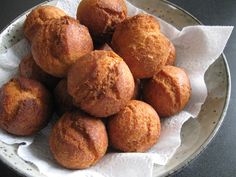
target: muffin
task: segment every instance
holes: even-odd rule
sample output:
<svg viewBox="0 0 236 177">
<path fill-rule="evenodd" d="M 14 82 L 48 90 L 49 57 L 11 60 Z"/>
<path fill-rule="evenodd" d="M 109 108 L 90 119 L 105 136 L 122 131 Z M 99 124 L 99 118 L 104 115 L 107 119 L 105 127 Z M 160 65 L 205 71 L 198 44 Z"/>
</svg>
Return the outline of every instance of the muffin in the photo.
<svg viewBox="0 0 236 177">
<path fill-rule="evenodd" d="M 126 152 L 144 152 L 149 149 L 155 144 L 156 144 L 160 136 L 161 127 L 160 123 L 160 119 L 158 115 L 154 109 L 149 105 L 141 101 L 133 100 L 129 102 L 129 104 L 116 115 L 108 120 L 108 131 L 110 143 L 114 148 Z"/>
<path fill-rule="evenodd" d="M 51 96 L 47 90 L 39 82 L 32 80 L 20 77 L 20 78 L 11 80 L 0 88 L 0 127 L 4 130 L 11 134 L 22 136 L 32 135 L 36 133 L 45 127 L 52 115 L 53 110 L 52 109 L 52 100 Z"/>
<path fill-rule="evenodd" d="M 172 116 L 173 115 L 179 112 L 184 109 L 190 98 L 191 92 L 191 88 L 189 78 L 185 71 L 182 69 L 177 67 L 171 66 L 164 66 L 158 69 L 160 70 L 154 76 L 152 79 L 145 83 L 144 88 L 144 100 L 151 105 L 158 112 L 159 116 L 164 117 Z"/>
<path fill-rule="evenodd" d="M 82 0 L 80 4 L 79 5 L 77 12 L 77 18 L 80 22 L 82 24 L 88 27 L 89 30 L 95 42 L 102 43 L 100 42 L 108 41 L 110 40 L 116 26 L 118 24 L 124 20 L 127 16 L 127 9 L 125 1 L 126 0 Z"/>
<path fill-rule="evenodd" d="M 117 113 L 125 106 L 132 97 L 134 93 L 134 80 L 132 75 L 128 67 L 124 61 L 118 55 L 111 51 L 101 51 L 97 50 L 90 53 L 80 58 L 71 68 L 68 73 L 68 92 L 73 98 L 74 104 L 86 112 L 96 117 L 107 117 Z"/>
<path fill-rule="evenodd" d="M 169 47 L 170 45 L 169 41 L 160 31 L 160 26 L 158 21 L 153 17 L 149 15 L 144 14 L 140 14 L 133 17 L 127 19 L 117 26 L 112 39 L 112 46 L 115 52 L 124 59 L 124 60 L 128 65 L 131 71 L 135 78 L 143 79 L 144 78 L 151 78 L 157 71 L 158 67 L 166 64 L 170 51 Z"/>
<path fill-rule="evenodd" d="M 26 78 L 34 80 L 36 80 L 42 83 L 50 90 L 54 89 L 58 82 L 59 82 L 59 78 L 54 77 L 48 74 L 41 69 L 35 62 L 31 54 L 22 59 L 20 64 L 19 67 L 19 75 Z"/>
<path fill-rule="evenodd" d="M 174 66 L 175 65 L 176 57 L 176 51 L 175 47 L 171 41 L 169 41 L 169 48 L 170 52 L 169 50 L 169 55 L 167 59 L 166 65 L 170 65 Z"/>
<path fill-rule="evenodd" d="M 68 94 L 67 87 L 67 81 L 68 80 L 64 79 L 59 82 L 54 91 L 54 98 L 56 109 L 57 114 L 58 116 L 62 116 L 64 113 L 69 112 L 70 112 L 76 109 L 74 105 L 73 106 L 73 101 L 72 97 Z"/>
<path fill-rule="evenodd" d="M 50 135 L 49 142 L 50 148 L 53 155 L 56 161 L 61 165 L 69 169 L 84 169 L 89 167 L 97 163 L 104 155 L 107 149 L 108 145 L 108 139 L 106 129 L 102 121 L 77 112 L 78 113 L 65 113 L 59 121 L 54 126 Z"/>
<path fill-rule="evenodd" d="M 39 29 L 32 43 L 32 51 L 33 57 L 35 61 L 40 67 L 42 69 L 46 72 L 56 77 L 66 77 L 68 70 L 72 64 L 76 62 L 80 57 L 92 51 L 93 49 L 93 42 L 89 33 L 86 27 L 82 25 L 80 25 L 78 21 L 72 18 L 66 16 L 59 19 L 55 19 L 49 20 Z"/>
<path fill-rule="evenodd" d="M 43 26 L 46 21 L 52 19 L 57 19 L 62 17 L 66 15 L 64 11 L 56 7 L 47 5 L 45 6 L 40 6 L 31 11 L 32 12 L 28 15 L 24 24 L 24 34 L 26 38 L 30 41 L 32 41 L 37 32 L 38 29 L 42 26 Z"/>
</svg>

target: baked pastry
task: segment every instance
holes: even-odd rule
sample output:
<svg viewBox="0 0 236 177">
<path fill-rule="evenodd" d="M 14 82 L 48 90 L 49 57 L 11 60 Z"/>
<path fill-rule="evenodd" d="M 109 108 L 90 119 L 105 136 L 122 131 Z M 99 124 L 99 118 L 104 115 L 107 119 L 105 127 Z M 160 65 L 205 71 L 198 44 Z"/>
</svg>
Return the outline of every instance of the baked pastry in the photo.
<svg viewBox="0 0 236 177">
<path fill-rule="evenodd" d="M 36 81 L 20 77 L 20 78 L 11 80 L 0 88 L 0 127 L 9 133 L 16 135 L 23 136 L 32 135 L 36 133 L 45 127 L 51 117 L 53 112 L 52 107 L 52 98 L 49 92 L 45 89 L 43 85 Z"/>
<path fill-rule="evenodd" d="M 124 61 L 118 55 L 111 51 L 101 51 L 97 50 L 90 53 L 80 58 L 71 68 L 68 73 L 68 90 L 69 94 L 73 97 L 74 103 L 80 108 L 86 112 L 96 117 L 107 117 L 117 113 L 125 106 L 132 97 L 134 93 L 134 80 L 132 75 L 128 67 Z"/>
<path fill-rule="evenodd" d="M 158 67 L 166 64 L 170 52 L 169 45 L 169 41 L 160 31 L 160 26 L 158 21 L 153 17 L 149 15 L 144 14 L 140 14 L 133 17 L 127 19 L 117 26 L 112 39 L 112 46 L 115 52 L 124 59 L 124 60 L 128 65 L 135 78 L 141 78 L 139 79 L 147 78 L 151 78 L 156 72 Z"/>
<path fill-rule="evenodd" d="M 174 66 L 175 65 L 176 57 L 176 51 L 175 47 L 171 41 L 169 41 L 169 51 L 170 49 L 169 55 L 167 59 L 166 65 L 170 65 Z"/>
<path fill-rule="evenodd" d="M 129 104 L 116 115 L 108 120 L 108 130 L 109 138 L 111 145 L 115 148 L 125 152 L 143 152 L 151 148 L 155 144 L 156 144 L 160 136 L 161 127 L 160 123 L 160 119 L 158 115 L 154 109 L 149 105 L 141 101 L 133 100 L 129 102 Z"/>
<path fill-rule="evenodd" d="M 108 145 L 108 139 L 106 129 L 102 121 L 98 119 L 93 118 L 78 112 L 74 113 L 65 113 L 59 121 L 54 126 L 50 135 L 49 143 L 51 151 L 56 161 L 61 165 L 69 169 L 82 169 L 87 168 L 93 165 L 99 161 L 104 155 L 107 149 Z"/>
<path fill-rule="evenodd" d="M 162 66 L 152 79 L 145 83 L 144 88 L 144 93 L 143 95 L 146 102 L 153 106 L 154 109 L 158 112 L 159 116 L 164 117 L 166 117 L 171 116 L 181 111 L 185 107 L 189 100 L 191 93 L 191 88 L 189 78 L 185 71 L 182 69 L 177 67 L 171 66 Z"/>
<path fill-rule="evenodd" d="M 37 34 L 32 42 L 32 51 L 33 57 L 36 63 L 46 72 L 56 77 L 66 77 L 69 67 L 74 63 L 82 56 L 88 53 L 93 50 L 93 42 L 89 33 L 86 27 L 82 25 L 80 25 L 78 21 L 72 18 L 66 16 L 59 19 L 55 19 L 49 20 L 38 30 Z"/>
<path fill-rule="evenodd" d="M 42 26 L 43 26 L 46 21 L 50 19 L 57 19 L 62 17 L 66 15 L 64 11 L 58 8 L 53 6 L 46 5 L 44 6 L 40 6 L 32 10 L 30 14 L 28 15 L 24 24 L 24 34 L 26 38 L 30 41 L 32 41 L 38 29 Z"/>
<path fill-rule="evenodd" d="M 26 78 L 39 81 L 40 82 L 44 84 L 47 88 L 51 90 L 54 89 L 58 82 L 60 81 L 59 78 L 54 77 L 48 74 L 41 69 L 35 62 L 31 54 L 22 59 L 20 64 L 19 67 L 19 75 Z"/>
<path fill-rule="evenodd" d="M 74 110 L 76 110 L 76 108 L 73 104 L 73 100 L 71 96 L 68 94 L 67 87 L 67 81 L 68 80 L 64 79 L 59 82 L 54 91 L 54 98 L 56 109 L 57 114 L 60 116 L 61 116 L 66 112 L 70 112 Z"/>
<path fill-rule="evenodd" d="M 111 37 L 117 24 L 118 24 L 124 20 L 127 16 L 127 9 L 125 1 L 126 0 L 82 0 L 80 4 L 79 5 L 77 12 L 77 18 L 80 22 L 82 24 L 88 27 L 89 30 L 95 42 L 104 42 L 104 40 L 108 40 L 112 38 Z"/>
</svg>

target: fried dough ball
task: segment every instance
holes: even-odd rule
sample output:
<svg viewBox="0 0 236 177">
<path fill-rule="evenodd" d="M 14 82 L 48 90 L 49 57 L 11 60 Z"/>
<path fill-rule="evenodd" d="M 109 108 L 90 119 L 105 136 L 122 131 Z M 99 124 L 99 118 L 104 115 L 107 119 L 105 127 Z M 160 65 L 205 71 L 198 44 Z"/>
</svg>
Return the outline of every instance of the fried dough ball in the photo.
<svg viewBox="0 0 236 177">
<path fill-rule="evenodd" d="M 160 31 L 160 26 L 158 21 L 152 16 L 144 14 L 140 14 L 133 17 L 127 19 L 117 26 L 112 39 L 112 46 L 114 50 L 118 55 L 122 57 L 129 67 L 131 71 L 135 78 L 143 79 L 144 78 L 151 78 L 157 71 L 158 67 L 166 64 L 170 51 L 170 45 L 169 41 Z"/>
<path fill-rule="evenodd" d="M 52 115 L 53 110 L 52 109 L 52 98 L 49 92 L 45 89 L 43 85 L 36 81 L 20 77 L 20 78 L 11 80 L 0 88 L 0 127 L 9 133 L 16 135 L 23 136 L 32 135 L 36 133 L 45 127 Z"/>
<path fill-rule="evenodd" d="M 57 7 L 51 6 L 45 5 L 47 6 L 40 6 L 32 10 L 30 14 L 28 15 L 24 24 L 24 33 L 26 37 L 29 41 L 32 41 L 38 30 L 41 26 L 43 26 L 46 21 L 52 19 L 57 19 L 67 15 L 65 13 L 65 12 Z"/>
<path fill-rule="evenodd" d="M 65 113 L 60 120 L 56 123 L 51 132 L 49 142 L 51 151 L 56 161 L 61 165 L 69 169 L 82 169 L 87 168 L 97 163 L 104 155 L 107 149 L 108 145 L 108 139 L 106 129 L 102 121 L 98 119 L 93 118 L 78 112 L 74 113 Z"/>
<path fill-rule="evenodd" d="M 68 90 L 69 94 L 73 97 L 74 103 L 80 108 L 86 112 L 96 117 L 107 117 L 117 113 L 125 106 L 132 97 L 134 93 L 134 80 L 132 75 L 128 67 L 124 61 L 118 55 L 111 51 L 101 51 L 97 50 L 90 53 L 80 58 L 71 68 L 68 74 Z"/>
<path fill-rule="evenodd" d="M 59 78 L 57 78 L 48 74 L 41 69 L 35 62 L 31 54 L 22 59 L 20 64 L 19 67 L 19 72 L 20 76 L 24 77 L 29 79 L 36 80 L 44 84 L 47 88 L 51 90 L 54 89 L 58 82 L 59 82 Z"/>
<path fill-rule="evenodd" d="M 149 149 L 155 144 L 156 144 L 160 136 L 161 127 L 160 123 L 160 119 L 158 115 L 154 109 L 149 105 L 141 101 L 133 100 L 129 102 L 129 104 L 116 115 L 108 120 L 108 132 L 111 145 L 115 148 L 125 152 L 144 152 Z"/>
<path fill-rule="evenodd" d="M 175 47 L 171 41 L 169 42 L 170 46 L 169 44 L 169 51 L 170 49 L 169 55 L 167 59 L 166 65 L 170 65 L 174 66 L 175 65 L 176 57 L 176 51 Z"/>
<path fill-rule="evenodd" d="M 54 99 L 56 107 L 56 111 L 59 116 L 62 116 L 64 113 L 69 112 L 70 112 L 76 109 L 76 108 L 73 104 L 73 100 L 71 96 L 68 94 L 67 85 L 67 81 L 68 80 L 64 79 L 59 82 L 54 91 Z"/>
<path fill-rule="evenodd" d="M 179 112 L 184 109 L 190 98 L 191 92 L 191 88 L 189 78 L 184 70 L 180 68 L 172 66 L 164 66 L 160 68 L 159 69 L 159 70 L 155 76 L 152 79 L 145 83 L 144 88 L 144 93 L 143 95 L 146 102 L 153 106 L 153 107 L 158 113 L 161 117 L 166 117 L 171 116 Z"/>
<path fill-rule="evenodd" d="M 80 22 L 82 24 L 88 27 L 89 30 L 93 38 L 96 42 L 104 42 L 104 40 L 109 40 L 111 37 L 117 24 L 118 24 L 127 18 L 127 9 L 126 4 L 124 0 L 82 0 L 80 4 L 79 5 L 77 12 L 77 18 Z"/>
<path fill-rule="evenodd" d="M 80 25 L 78 21 L 72 18 L 66 16 L 59 19 L 53 19 L 45 22 L 44 26 L 39 29 L 35 38 L 32 43 L 32 54 L 35 61 L 44 71 L 56 77 L 65 77 L 71 65 L 75 63 L 80 57 L 92 51 L 93 49 L 93 42 L 87 28 L 82 25 Z"/>
</svg>

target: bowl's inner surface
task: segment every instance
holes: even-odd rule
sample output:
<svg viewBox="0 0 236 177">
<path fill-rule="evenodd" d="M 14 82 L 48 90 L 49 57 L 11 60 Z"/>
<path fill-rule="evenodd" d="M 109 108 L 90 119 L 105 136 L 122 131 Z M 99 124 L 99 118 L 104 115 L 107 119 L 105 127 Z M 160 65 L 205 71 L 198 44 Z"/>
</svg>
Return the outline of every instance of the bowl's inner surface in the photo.
<svg viewBox="0 0 236 177">
<path fill-rule="evenodd" d="M 182 129 L 182 145 L 174 156 L 166 166 L 155 166 L 154 171 L 154 176 L 161 176 L 170 174 L 177 170 L 188 163 L 193 158 L 206 146 L 219 127 L 223 119 L 222 114 L 224 113 L 227 100 L 227 96 L 229 94 L 229 80 L 228 71 L 223 56 L 221 56 L 208 70 L 205 76 L 208 90 L 208 96 L 206 101 L 202 108 L 201 112 L 197 119 L 191 119 L 185 123 Z M 197 20 L 185 12 L 164 1 L 148 0 L 130 0 L 130 2 L 152 14 L 158 16 L 178 28 L 181 29 L 186 26 L 200 24 Z M 23 161 L 17 155 L 17 145 L 7 145 L 1 142 L 0 143 L 0 158 L 11 167 L 15 169 L 22 174 L 29 176 L 38 176 L 42 177 L 43 175 L 39 173 L 38 169 L 33 165 Z M 8 48 L 23 38 L 22 29 L 22 25 L 25 18 L 25 14 L 15 21 L 0 34 L 0 53 L 3 53 Z M 50 4 L 54 4 L 53 0 Z"/>
</svg>

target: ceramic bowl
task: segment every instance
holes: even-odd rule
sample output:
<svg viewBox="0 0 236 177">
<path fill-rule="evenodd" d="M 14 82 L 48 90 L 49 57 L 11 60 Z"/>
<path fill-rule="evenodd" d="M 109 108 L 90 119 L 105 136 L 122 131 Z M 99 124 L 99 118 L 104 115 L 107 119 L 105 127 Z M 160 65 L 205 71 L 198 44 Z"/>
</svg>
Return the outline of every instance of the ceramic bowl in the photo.
<svg viewBox="0 0 236 177">
<path fill-rule="evenodd" d="M 224 55 L 222 54 L 212 66 L 210 67 L 205 75 L 205 80 L 207 84 L 208 92 L 208 96 L 205 103 L 202 107 L 201 111 L 197 119 L 191 119 L 185 123 L 181 131 L 182 139 L 182 143 L 173 157 L 166 166 L 160 166 L 156 165 L 153 172 L 155 177 L 163 176 L 167 176 L 175 172 L 180 170 L 201 153 L 213 138 L 219 129 L 225 116 L 229 101 L 231 89 L 230 77 L 228 65 Z M 185 26 L 202 24 L 197 19 L 187 12 L 179 7 L 173 4 L 163 0 L 130 0 L 131 3 L 144 10 L 163 19 L 181 30 Z M 35 166 L 22 160 L 17 154 L 17 145 L 8 145 L 0 142 L 0 159 L 10 167 L 20 174 L 32 177 L 43 177 Z M 23 38 L 22 29 L 22 25 L 29 10 L 17 18 L 4 30 L 0 33 L 0 53 L 4 52 L 15 43 Z M 55 1 L 51 1 L 43 3 L 54 5 Z"/>
</svg>

